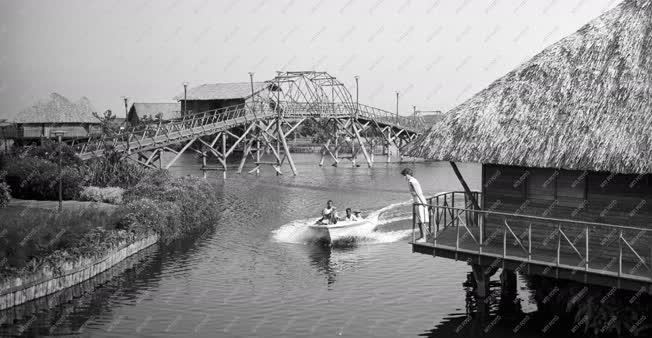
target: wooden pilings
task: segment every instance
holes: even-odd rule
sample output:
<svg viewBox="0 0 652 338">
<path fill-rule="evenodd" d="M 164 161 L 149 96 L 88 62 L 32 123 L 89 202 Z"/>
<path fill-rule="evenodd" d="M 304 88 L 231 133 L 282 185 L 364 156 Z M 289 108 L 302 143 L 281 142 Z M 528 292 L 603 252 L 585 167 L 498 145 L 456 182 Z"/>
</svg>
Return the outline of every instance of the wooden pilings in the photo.
<svg viewBox="0 0 652 338">
<path fill-rule="evenodd" d="M 146 167 L 169 169 L 186 151 L 195 152 L 200 159 L 203 177 L 208 178 L 208 171 L 221 171 L 224 180 L 228 169 L 227 160 L 236 150 L 242 150 L 237 172 L 241 174 L 248 159 L 254 160 L 255 167 L 247 172 L 259 175 L 261 166 L 268 165 L 273 167 L 277 175 L 281 175 L 283 164 L 287 162 L 294 175 L 298 173 L 287 139 L 307 119 L 321 119 L 321 116 L 293 115 L 288 119 L 280 107 L 274 115 L 263 118 L 255 118 L 248 120 L 243 117 L 234 119 L 232 127 L 217 129 L 211 133 L 196 130 L 183 136 L 180 148 L 169 145 L 153 145 L 149 148 L 131 154 L 126 157 Z M 327 117 L 326 139 L 322 147 L 319 165 L 323 167 L 326 157 L 330 157 L 336 167 L 344 160 L 349 160 L 353 167 L 359 167 L 358 156 L 361 152 L 368 167 L 373 167 L 374 159 L 374 146 L 379 139 L 384 144 L 388 163 L 395 154 L 401 160 L 401 149 L 416 135 L 414 131 L 407 131 L 395 126 L 386 125 L 382 126 L 375 120 L 343 115 L 336 117 Z M 170 152 L 175 155 L 166 163 L 162 163 L 162 154 Z M 271 154 L 276 162 L 262 160 L 263 153 Z M 217 167 L 209 162 L 212 156 L 217 160 Z"/>
</svg>

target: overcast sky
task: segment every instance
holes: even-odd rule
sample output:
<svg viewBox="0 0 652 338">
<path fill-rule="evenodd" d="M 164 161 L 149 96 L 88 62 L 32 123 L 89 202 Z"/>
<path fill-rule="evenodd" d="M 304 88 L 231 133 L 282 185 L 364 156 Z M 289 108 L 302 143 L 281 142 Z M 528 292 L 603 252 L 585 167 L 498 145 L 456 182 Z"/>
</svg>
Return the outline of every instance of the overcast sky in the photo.
<svg viewBox="0 0 652 338">
<path fill-rule="evenodd" d="M 256 81 L 271 79 L 277 70 L 324 70 L 339 78 L 354 91 L 354 75 L 360 75 L 360 102 L 393 111 L 395 106 L 395 90 L 400 92 L 400 111 L 409 112 L 415 104 L 419 110 L 449 110 L 552 43 L 575 31 L 590 20 L 619 3 L 614 0 L 284 0 L 191 0 L 26 1 L 0 0 L 0 118 L 18 111 L 52 92 L 57 92 L 74 101 L 85 95 L 99 111 L 110 109 L 124 116 L 121 96 L 128 96 L 130 100 L 151 102 L 168 101 L 182 90 L 182 83 L 187 80 L 191 86 L 205 83 L 249 81 L 248 72 L 255 72 Z"/>
</svg>

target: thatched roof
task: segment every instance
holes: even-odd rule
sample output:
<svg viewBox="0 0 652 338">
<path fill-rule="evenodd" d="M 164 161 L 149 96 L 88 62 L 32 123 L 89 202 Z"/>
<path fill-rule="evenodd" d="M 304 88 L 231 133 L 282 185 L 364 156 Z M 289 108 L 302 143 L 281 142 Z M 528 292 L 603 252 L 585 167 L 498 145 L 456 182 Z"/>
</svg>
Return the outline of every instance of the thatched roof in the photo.
<svg viewBox="0 0 652 338">
<path fill-rule="evenodd" d="M 252 97 L 251 82 L 241 82 L 239 83 L 223 83 L 205 84 L 188 89 L 186 96 L 188 100 L 207 100 L 238 99 Z M 253 85 L 255 94 L 266 88 L 267 84 L 264 82 L 254 82 Z M 174 97 L 175 100 L 184 100 L 184 92 Z"/>
<path fill-rule="evenodd" d="M 181 117 L 181 105 L 179 102 L 165 103 L 148 103 L 134 102 L 129 110 L 129 114 L 126 119 L 132 122 L 134 118 L 137 119 L 144 117 L 146 115 L 153 117 L 156 117 L 156 115 L 161 114 L 163 120 L 168 120 L 177 118 Z"/>
<path fill-rule="evenodd" d="M 652 173 L 652 0 L 627 0 L 590 22 L 575 33 L 552 45 L 449 112 L 438 128 L 432 128 L 413 143 L 407 155 L 431 159 L 581 170 L 609 171 L 619 173 Z"/>
<path fill-rule="evenodd" d="M 92 113 L 94 109 L 89 100 L 85 96 L 76 102 L 72 102 L 63 96 L 53 92 L 49 97 L 39 100 L 31 106 L 21 111 L 8 119 L 9 122 L 18 123 L 99 123 L 98 119 L 94 117 Z"/>
</svg>

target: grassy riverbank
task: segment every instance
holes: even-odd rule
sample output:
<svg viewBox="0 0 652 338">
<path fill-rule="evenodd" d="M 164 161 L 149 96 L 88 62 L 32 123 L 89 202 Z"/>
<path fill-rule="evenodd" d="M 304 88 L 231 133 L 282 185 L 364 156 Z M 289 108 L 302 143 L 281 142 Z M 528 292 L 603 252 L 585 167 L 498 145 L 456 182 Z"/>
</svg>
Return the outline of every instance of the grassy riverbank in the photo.
<svg viewBox="0 0 652 338">
<path fill-rule="evenodd" d="M 81 258 L 99 257 L 119 243 L 131 242 L 152 234 L 157 234 L 164 240 L 174 239 L 197 228 L 215 225 L 219 211 L 215 187 L 203 179 L 192 177 L 174 177 L 162 170 L 144 170 L 126 162 L 103 158 L 90 163 L 83 163 L 69 157 L 64 166 L 64 173 L 76 174 L 64 195 L 64 210 L 59 214 L 53 206 L 56 202 L 41 201 L 35 202 L 12 200 L 7 208 L 0 208 L 0 280 L 21 276 L 45 269 L 57 272 L 66 262 L 77 261 Z M 48 157 L 52 154 L 37 148 L 30 153 L 3 159 L 3 168 L 8 168 L 7 181 L 10 186 L 12 195 L 50 201 L 55 196 L 56 180 L 52 180 L 53 161 Z M 102 191 L 109 191 L 116 204 L 81 202 L 73 200 L 82 197 L 89 184 L 94 184 L 94 190 L 101 200 Z M 119 198 L 114 198 L 116 193 L 120 194 Z"/>
</svg>

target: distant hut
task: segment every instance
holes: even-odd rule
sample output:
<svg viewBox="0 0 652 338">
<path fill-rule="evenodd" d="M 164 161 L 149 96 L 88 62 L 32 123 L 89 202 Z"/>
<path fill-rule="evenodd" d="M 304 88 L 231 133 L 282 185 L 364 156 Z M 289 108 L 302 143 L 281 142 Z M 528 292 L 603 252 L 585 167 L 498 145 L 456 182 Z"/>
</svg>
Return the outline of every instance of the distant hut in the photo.
<svg viewBox="0 0 652 338">
<path fill-rule="evenodd" d="M 407 153 L 411 156 L 450 161 L 458 174 L 455 162 L 474 162 L 482 164 L 482 208 L 497 211 L 652 228 L 652 0 L 626 0 L 567 37 L 547 48 L 446 114 L 443 121 L 414 142 Z M 651 245 L 649 231 L 636 243 Z"/>
<path fill-rule="evenodd" d="M 9 137 L 20 142 L 25 141 L 36 140 L 45 137 L 52 137 L 52 132 L 56 130 L 63 131 L 65 139 L 84 138 L 94 134 L 101 133 L 100 121 L 93 114 L 94 109 L 87 98 L 83 96 L 78 102 L 72 102 L 63 96 L 53 92 L 49 97 L 38 101 L 34 104 L 16 114 L 11 118 L 6 119 L 12 125 L 5 128 Z"/>
<path fill-rule="evenodd" d="M 134 102 L 132 105 L 127 114 L 126 121 L 129 125 L 136 125 L 143 119 L 147 117 L 149 118 L 156 119 L 160 118 L 163 121 L 167 121 L 181 117 L 181 106 L 179 102 L 165 103 L 150 103 Z"/>
<path fill-rule="evenodd" d="M 238 83 L 223 83 L 205 84 L 188 89 L 186 95 L 186 99 L 184 102 L 184 92 L 174 98 L 180 102 L 182 114 L 184 110 L 189 114 L 208 111 L 245 103 L 245 101 L 252 98 L 252 86 L 250 82 L 242 82 Z M 264 95 L 270 85 L 264 82 L 253 82 L 253 95 Z"/>
</svg>

